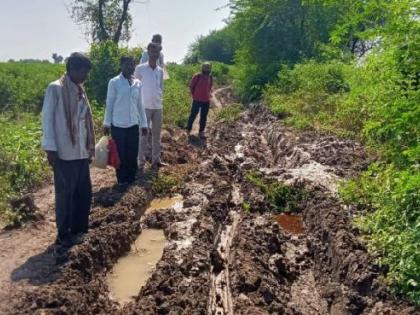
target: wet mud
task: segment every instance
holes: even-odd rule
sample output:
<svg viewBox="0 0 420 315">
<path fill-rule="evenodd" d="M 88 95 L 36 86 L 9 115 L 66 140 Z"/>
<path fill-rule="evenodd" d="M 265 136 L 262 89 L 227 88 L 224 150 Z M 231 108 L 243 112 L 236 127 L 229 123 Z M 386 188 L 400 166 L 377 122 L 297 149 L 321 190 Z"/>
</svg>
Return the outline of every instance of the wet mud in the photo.
<svg viewBox="0 0 420 315">
<path fill-rule="evenodd" d="M 84 243 L 73 248 L 66 262 L 51 270 L 51 281 L 26 292 L 19 292 L 12 301 L 10 314 L 31 314 L 198 314 L 227 315 L 236 314 L 331 314 L 336 315 L 371 314 L 418 314 L 418 310 L 403 299 L 392 295 L 382 281 L 385 270 L 376 265 L 351 223 L 356 210 L 342 205 L 337 196 L 337 181 L 355 175 L 368 166 L 369 157 L 360 145 L 350 141 L 308 132 L 299 133 L 282 125 L 280 121 L 260 107 L 255 107 L 242 114 L 237 121 L 227 124 L 214 124 L 208 129 L 206 145 L 198 147 L 190 143 L 180 131 L 172 130 L 164 137 L 165 149 L 174 148 L 166 157 L 174 173 L 178 166 L 185 171 L 183 184 L 177 191 L 178 196 L 176 202 L 166 200 L 153 204 L 153 210 L 145 212 L 154 197 L 149 186 L 139 183 L 123 193 L 104 188 L 96 196 L 89 234 Z M 166 240 L 162 256 L 148 279 L 135 296 L 125 303 L 119 303 L 112 298 L 106 279 L 116 262 L 129 252 L 134 241 L 146 229 L 161 229 Z M 265 179 L 304 188 L 311 193 L 297 207 L 297 213 L 281 215 L 258 187 L 246 179 L 250 171 L 260 173 Z"/>
</svg>

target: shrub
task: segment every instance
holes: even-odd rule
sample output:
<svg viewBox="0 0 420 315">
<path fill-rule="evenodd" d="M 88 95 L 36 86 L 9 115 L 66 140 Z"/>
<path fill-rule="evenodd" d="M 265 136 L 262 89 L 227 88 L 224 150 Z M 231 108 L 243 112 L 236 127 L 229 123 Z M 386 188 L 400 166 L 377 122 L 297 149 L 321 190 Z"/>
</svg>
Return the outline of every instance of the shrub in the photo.
<svg viewBox="0 0 420 315">
<path fill-rule="evenodd" d="M 380 254 L 379 263 L 389 267 L 387 279 L 397 293 L 405 294 L 418 304 L 420 304 L 420 292 L 419 288 L 420 282 L 420 171 L 400 171 L 392 166 L 380 166 L 375 164 L 359 178 L 348 183 L 339 190 L 344 201 L 349 204 L 356 204 L 359 209 L 370 209 L 367 213 L 356 220 L 356 225 L 367 235 L 371 250 Z"/>
<path fill-rule="evenodd" d="M 40 148 L 41 128 L 40 122 L 37 116 L 30 114 L 21 114 L 18 116 L 14 116 L 2 114 L 0 117 L 0 121 L 2 128 L 2 136 L 0 139 L 0 215 L 4 219 L 7 214 L 8 221 L 13 221 L 18 214 L 11 211 L 9 202 L 20 195 L 37 187 L 49 176 L 48 167 L 44 160 L 44 156 Z"/>
<path fill-rule="evenodd" d="M 351 77 L 356 70 L 352 70 L 351 66 L 340 62 L 320 63 L 310 61 L 306 63 L 296 65 L 293 69 L 283 68 L 279 73 L 277 82 L 267 86 L 264 93 L 264 98 L 265 102 L 272 112 L 282 118 L 287 117 L 286 122 L 302 128 L 313 128 L 325 131 L 335 130 L 342 134 L 355 137 L 359 134 L 363 124 L 363 117 L 350 117 L 341 113 L 345 112 L 348 113 L 353 110 L 356 110 L 358 114 L 360 109 L 357 103 L 352 103 L 349 107 L 345 100 L 350 89 L 349 81 Z"/>
</svg>

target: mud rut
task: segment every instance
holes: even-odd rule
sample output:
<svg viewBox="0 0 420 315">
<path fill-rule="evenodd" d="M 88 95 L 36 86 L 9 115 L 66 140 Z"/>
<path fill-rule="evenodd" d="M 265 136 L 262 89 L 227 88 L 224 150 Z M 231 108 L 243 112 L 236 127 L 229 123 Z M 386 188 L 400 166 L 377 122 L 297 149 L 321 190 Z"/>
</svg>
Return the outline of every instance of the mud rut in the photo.
<svg viewBox="0 0 420 315">
<path fill-rule="evenodd" d="M 136 185 L 123 194 L 111 189 L 97 192 L 87 241 L 71 250 L 68 262 L 53 271 L 51 282 L 27 292 L 20 292 L 11 300 L 12 314 L 248 314 L 417 314 L 418 311 L 405 302 L 390 295 L 380 280 L 383 271 L 373 261 L 351 224 L 354 210 L 343 206 L 336 197 L 337 181 L 355 174 L 366 167 L 368 158 L 360 146 L 352 142 L 310 133 L 299 134 L 285 127 L 275 118 L 258 106 L 249 110 L 232 124 L 212 124 L 209 130 L 207 144 L 197 145 L 197 140 L 191 144 L 179 131 L 170 130 L 164 137 L 166 157 L 174 166 L 172 172 L 188 171 L 182 188 L 177 192 L 183 196 L 182 204 L 172 208 L 159 210 L 143 215 L 152 197 L 149 185 Z M 121 305 L 111 299 L 105 281 L 106 274 L 115 262 L 130 249 L 130 245 L 144 228 L 163 228 L 167 241 L 163 256 L 147 283 L 130 303 Z M 268 179 L 275 179 L 293 186 L 305 187 L 311 196 L 299 206 L 305 229 L 304 234 L 291 234 L 281 228 L 273 219 L 273 210 L 259 189 L 246 180 L 247 171 L 259 171 Z M 243 210 L 244 201 L 250 205 L 249 211 Z"/>
</svg>

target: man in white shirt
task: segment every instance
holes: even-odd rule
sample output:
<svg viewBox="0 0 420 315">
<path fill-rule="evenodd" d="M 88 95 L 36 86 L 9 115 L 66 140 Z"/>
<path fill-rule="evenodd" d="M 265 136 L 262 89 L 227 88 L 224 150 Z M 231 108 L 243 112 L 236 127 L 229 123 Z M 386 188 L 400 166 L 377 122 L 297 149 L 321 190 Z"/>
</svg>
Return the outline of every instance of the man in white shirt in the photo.
<svg viewBox="0 0 420 315">
<path fill-rule="evenodd" d="M 91 67 L 91 61 L 81 53 L 74 53 L 68 58 L 66 66 L 67 72 L 62 78 L 52 83 L 48 86 L 44 100 L 42 112 L 42 127 L 43 131 L 42 148 L 46 151 L 49 163 L 52 167 L 54 172 L 55 202 L 57 233 L 56 244 L 64 248 L 68 248 L 82 241 L 83 235 L 88 229 L 88 218 L 90 213 L 92 190 L 90 176 L 89 164 L 94 156 L 95 139 L 91 109 L 82 84 L 86 79 Z"/>
<path fill-rule="evenodd" d="M 159 34 L 155 34 L 154 36 L 153 34 L 152 40 L 151 42 L 159 45 L 162 46 L 162 36 Z M 149 60 L 149 55 L 147 50 L 145 51 L 144 51 L 140 59 L 140 63 L 139 64 L 147 63 Z M 164 67 L 164 56 L 161 50 L 157 63 L 163 70 Z"/>
<path fill-rule="evenodd" d="M 104 132 L 107 136 L 111 132 L 113 140 L 115 140 L 120 160 L 120 167 L 116 170 L 117 180 L 120 185 L 126 185 L 132 183 L 135 179 L 138 167 L 137 164 L 137 158 L 139 147 L 139 125 L 142 131 L 142 135 L 146 136 L 148 132 L 148 128 L 146 116 L 142 101 L 142 86 L 140 81 L 133 76 L 135 68 L 135 61 L 133 57 L 122 57 L 120 64 L 122 73 L 109 81 L 106 104 L 106 108 L 104 120 Z"/>
<path fill-rule="evenodd" d="M 141 80 L 142 84 L 142 89 L 143 103 L 145 107 L 148 124 L 149 128 L 151 128 L 152 148 L 152 168 L 155 169 L 165 165 L 160 159 L 161 143 L 161 131 L 163 119 L 162 110 L 163 88 L 163 72 L 162 68 L 158 66 L 157 61 L 159 57 L 161 49 L 161 46 L 155 43 L 149 43 L 148 48 L 149 62 L 137 66 L 135 72 L 135 77 Z M 147 145 L 147 137 L 142 135 L 140 143 L 139 162 L 140 171 L 143 170 L 146 160 L 145 156 Z"/>
<path fill-rule="evenodd" d="M 159 57 L 157 61 L 157 64 L 163 69 L 164 77 L 163 75 L 164 80 L 166 80 L 170 78 L 164 63 L 164 56 L 161 50 Z M 153 34 L 152 41 L 150 42 L 160 45 L 162 48 L 162 36 L 159 34 L 155 34 L 154 36 Z M 145 50 L 142 55 L 140 59 L 140 63 L 139 64 L 147 63 L 149 60 L 149 55 L 147 50 Z"/>
</svg>

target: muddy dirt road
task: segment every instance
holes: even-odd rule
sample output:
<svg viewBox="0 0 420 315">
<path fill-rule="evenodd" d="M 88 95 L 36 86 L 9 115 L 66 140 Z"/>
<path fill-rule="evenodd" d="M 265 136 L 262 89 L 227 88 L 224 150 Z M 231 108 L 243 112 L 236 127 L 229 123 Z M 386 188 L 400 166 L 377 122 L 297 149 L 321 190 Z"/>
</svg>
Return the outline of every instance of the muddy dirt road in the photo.
<svg viewBox="0 0 420 315">
<path fill-rule="evenodd" d="M 350 141 L 307 133 L 298 133 L 286 127 L 261 107 L 252 107 L 236 121 L 228 124 L 213 122 L 209 128 L 207 141 L 186 137 L 181 131 L 171 130 L 164 134 L 165 159 L 173 165 L 162 172 L 183 176 L 183 183 L 177 191 L 177 202 L 145 211 L 154 197 L 148 182 L 140 181 L 122 194 L 106 184 L 96 190 L 89 232 L 85 242 L 71 249 L 68 261 L 60 265 L 38 265 L 30 259 L 17 269 L 26 267 L 38 273 L 16 281 L 29 281 L 30 285 L 15 285 L 1 304 L 4 313 L 13 314 L 213 314 L 223 315 L 242 314 L 247 315 L 270 314 L 418 314 L 418 310 L 402 300 L 391 295 L 381 281 L 384 270 L 375 264 L 351 223 L 356 210 L 342 206 L 337 197 L 337 185 L 340 180 L 358 173 L 366 167 L 368 159 L 362 147 Z M 161 258 L 151 270 L 149 280 L 128 302 L 116 299 L 109 287 L 109 275 L 118 260 L 130 251 L 135 240 L 144 230 L 162 230 L 166 239 Z M 282 183 L 279 189 L 288 192 L 280 202 L 293 211 L 293 215 L 280 215 L 255 179 L 272 183 Z"/>
</svg>

